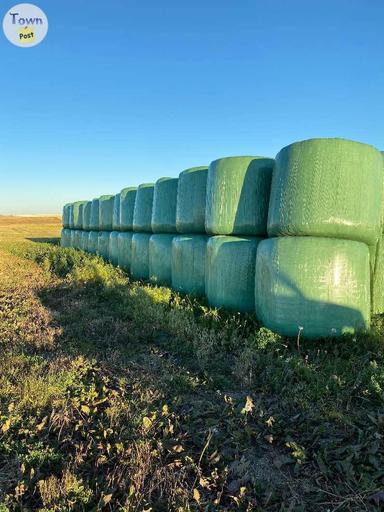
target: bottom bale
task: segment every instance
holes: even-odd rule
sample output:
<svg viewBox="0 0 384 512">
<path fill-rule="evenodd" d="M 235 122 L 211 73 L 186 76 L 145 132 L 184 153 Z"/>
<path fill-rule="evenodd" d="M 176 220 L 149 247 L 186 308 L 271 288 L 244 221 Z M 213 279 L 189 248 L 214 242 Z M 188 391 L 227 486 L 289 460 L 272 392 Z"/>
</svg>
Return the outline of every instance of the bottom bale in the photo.
<svg viewBox="0 0 384 512">
<path fill-rule="evenodd" d="M 97 254 L 98 248 L 98 237 L 99 233 L 96 231 L 90 231 L 88 234 L 88 252 L 91 254 Z"/>
<path fill-rule="evenodd" d="M 127 272 L 131 272 L 131 262 L 132 242 L 133 232 L 120 232 L 118 235 L 118 266 Z"/>
<path fill-rule="evenodd" d="M 152 234 L 148 233 L 134 233 L 132 238 L 131 269 L 131 276 L 135 279 L 149 280 L 149 240 Z"/>
<path fill-rule="evenodd" d="M 113 231 L 110 233 L 109 242 L 109 259 L 112 264 L 116 266 L 118 265 L 118 237 L 119 233 L 117 231 Z"/>
<path fill-rule="evenodd" d="M 372 314 L 380 314 L 384 313 L 384 235 L 382 235 L 377 245 L 376 250 L 373 273 L 371 294 L 372 308 Z"/>
<path fill-rule="evenodd" d="M 149 278 L 152 283 L 164 286 L 171 286 L 172 280 L 171 268 L 172 250 L 172 242 L 175 236 L 172 234 L 155 234 L 150 237 L 149 244 Z"/>
<path fill-rule="evenodd" d="M 200 297 L 204 296 L 205 292 L 205 279 L 206 257 L 207 244 L 210 237 L 206 235 L 191 234 L 193 235 L 179 235 L 174 237 L 172 244 L 172 288 L 180 293 Z"/>
<path fill-rule="evenodd" d="M 109 242 L 110 232 L 108 231 L 100 231 L 98 235 L 98 247 L 97 254 L 103 258 L 103 259 L 108 261 L 109 257 Z"/>
<path fill-rule="evenodd" d="M 258 237 L 222 236 L 212 236 L 208 242 L 207 247 L 205 291 L 209 304 L 214 307 L 227 309 L 244 312 L 254 312 L 255 305 L 254 298 L 255 267 L 257 247 L 263 239 Z"/>
<path fill-rule="evenodd" d="M 60 245 L 62 248 L 69 247 L 71 246 L 71 230 L 66 228 L 63 228 L 61 232 Z"/>
<path fill-rule="evenodd" d="M 354 241 L 314 237 L 283 237 L 265 240 L 260 244 L 257 252 L 255 290 L 256 314 L 258 318 L 265 326 L 282 335 L 296 336 L 300 333 L 307 338 L 333 337 L 368 329 L 370 324 L 370 273 L 369 250 L 365 244 Z"/>
</svg>

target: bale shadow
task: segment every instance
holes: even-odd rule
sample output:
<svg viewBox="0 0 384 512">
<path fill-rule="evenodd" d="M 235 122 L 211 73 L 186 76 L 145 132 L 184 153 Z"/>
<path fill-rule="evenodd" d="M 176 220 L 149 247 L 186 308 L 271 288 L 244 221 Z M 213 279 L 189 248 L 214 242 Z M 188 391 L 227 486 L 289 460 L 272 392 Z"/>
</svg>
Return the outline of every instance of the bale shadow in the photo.
<svg viewBox="0 0 384 512">
<path fill-rule="evenodd" d="M 48 243 L 54 245 L 59 245 L 60 241 L 60 238 L 58 237 L 27 237 L 26 239 L 32 242 L 37 243 Z"/>
</svg>

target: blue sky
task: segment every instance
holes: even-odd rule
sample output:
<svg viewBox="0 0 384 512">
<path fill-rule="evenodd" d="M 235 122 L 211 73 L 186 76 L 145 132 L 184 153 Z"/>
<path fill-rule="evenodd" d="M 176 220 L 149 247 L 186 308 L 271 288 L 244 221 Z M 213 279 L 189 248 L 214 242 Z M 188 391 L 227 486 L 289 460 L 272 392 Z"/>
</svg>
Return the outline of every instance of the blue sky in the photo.
<svg viewBox="0 0 384 512">
<path fill-rule="evenodd" d="M 95 197 L 104 193 L 116 193 L 123 187 L 153 181 L 162 176 L 177 176 L 181 170 L 224 156 L 248 154 L 274 156 L 280 148 L 294 141 L 312 137 L 339 136 L 373 144 L 380 149 L 384 149 L 384 2 L 380 0 L 326 0 L 321 2 L 292 0 L 208 0 L 180 1 L 67 0 L 63 2 L 36 0 L 35 4 L 44 10 L 49 19 L 49 32 L 43 43 L 33 48 L 19 48 L 12 45 L 0 33 L 0 214 L 59 212 L 64 202 Z M 1 18 L 16 2 L 0 0 Z"/>
</svg>

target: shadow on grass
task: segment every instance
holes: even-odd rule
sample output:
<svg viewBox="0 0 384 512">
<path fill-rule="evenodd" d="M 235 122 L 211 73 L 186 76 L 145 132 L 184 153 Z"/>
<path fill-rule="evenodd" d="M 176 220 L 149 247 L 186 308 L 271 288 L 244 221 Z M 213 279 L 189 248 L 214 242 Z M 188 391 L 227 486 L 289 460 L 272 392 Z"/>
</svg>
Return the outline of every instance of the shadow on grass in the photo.
<svg viewBox="0 0 384 512">
<path fill-rule="evenodd" d="M 58 237 L 46 237 L 38 238 L 32 237 L 34 238 L 29 237 L 26 239 L 35 243 L 47 243 L 55 245 L 59 245 L 60 241 L 60 238 Z"/>
</svg>

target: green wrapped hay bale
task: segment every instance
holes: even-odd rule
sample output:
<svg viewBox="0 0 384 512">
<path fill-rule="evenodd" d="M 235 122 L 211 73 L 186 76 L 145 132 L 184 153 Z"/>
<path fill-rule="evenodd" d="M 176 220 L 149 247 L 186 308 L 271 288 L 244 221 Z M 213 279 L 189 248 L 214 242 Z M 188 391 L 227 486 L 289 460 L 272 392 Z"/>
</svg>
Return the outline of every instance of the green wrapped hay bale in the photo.
<svg viewBox="0 0 384 512">
<path fill-rule="evenodd" d="M 257 247 L 263 238 L 244 236 L 246 237 L 220 236 L 214 236 L 209 239 L 207 246 L 206 271 L 206 282 L 205 291 L 209 304 L 214 307 L 246 312 L 254 311 L 255 303 L 254 299 L 255 293 L 255 268 Z"/>
<path fill-rule="evenodd" d="M 74 243 L 73 247 L 78 250 L 82 249 L 81 248 L 81 246 L 82 238 L 81 240 L 82 235 L 82 231 L 80 230 L 74 230 L 74 234 L 73 243 Z"/>
<path fill-rule="evenodd" d="M 131 262 L 132 242 L 133 232 L 120 232 L 118 236 L 118 266 L 127 272 L 131 272 Z"/>
<path fill-rule="evenodd" d="M 172 288 L 181 293 L 199 297 L 205 296 L 205 279 L 206 257 L 207 244 L 209 239 L 208 235 L 201 235 L 194 234 L 190 235 L 181 235 L 174 237 L 172 245 Z"/>
<path fill-rule="evenodd" d="M 369 250 L 365 244 L 354 241 L 326 238 L 310 237 L 284 237 L 265 240 L 259 245 L 256 266 L 255 292 L 256 302 L 255 308 L 257 317 L 265 326 L 282 335 L 297 336 L 300 332 L 306 338 L 334 337 L 343 334 L 368 329 L 370 324 L 370 277 Z"/>
<path fill-rule="evenodd" d="M 384 235 L 381 235 L 380 239 L 377 245 L 376 250 L 373 274 L 371 294 L 372 305 L 372 314 L 380 314 L 384 313 Z"/>
<path fill-rule="evenodd" d="M 152 228 L 151 224 L 153 203 L 154 188 L 154 184 L 148 182 L 148 184 L 140 184 L 137 190 L 134 209 L 133 224 L 133 231 L 140 232 L 152 232 Z"/>
<path fill-rule="evenodd" d="M 73 204 L 73 223 L 74 229 L 82 230 L 83 218 L 83 207 L 86 202 L 87 201 L 78 201 L 74 203 Z"/>
<path fill-rule="evenodd" d="M 121 190 L 120 195 L 120 231 L 133 231 L 133 219 L 135 202 L 136 198 L 137 188 L 135 187 L 128 187 Z"/>
<path fill-rule="evenodd" d="M 107 261 L 109 260 L 109 242 L 110 232 L 108 231 L 101 231 L 99 232 L 98 241 L 98 247 L 97 254 Z"/>
<path fill-rule="evenodd" d="M 92 200 L 91 205 L 90 230 L 95 231 L 99 231 L 99 200 L 100 199 L 96 198 Z"/>
<path fill-rule="evenodd" d="M 97 254 L 98 250 L 98 237 L 99 233 L 96 231 L 91 231 L 89 232 L 88 243 L 88 252 L 91 254 Z"/>
<path fill-rule="evenodd" d="M 65 228 L 63 228 L 61 232 L 60 245 L 62 248 L 69 247 L 71 246 L 71 232 L 69 229 Z"/>
<path fill-rule="evenodd" d="M 360 241 L 375 247 L 381 233 L 382 216 L 384 201 L 383 164 L 380 152 L 371 146 L 343 139 L 312 139 L 292 144 L 282 149 L 277 155 L 271 190 L 268 224 L 268 236 L 308 236 L 331 237 Z"/>
<path fill-rule="evenodd" d="M 74 218 L 73 203 L 70 203 L 68 209 L 69 227 L 70 229 L 74 229 Z"/>
<path fill-rule="evenodd" d="M 99 199 L 99 229 L 102 231 L 111 231 L 112 229 L 113 210 L 114 202 L 114 195 L 102 195 Z"/>
<path fill-rule="evenodd" d="M 75 248 L 75 237 L 76 231 L 72 229 L 70 231 L 70 246 L 71 248 Z"/>
<path fill-rule="evenodd" d="M 172 242 L 175 236 L 171 234 L 153 234 L 149 241 L 149 278 L 152 283 L 164 286 L 171 286 L 172 280 L 171 268 L 172 254 Z"/>
<path fill-rule="evenodd" d="M 119 233 L 117 231 L 113 231 L 110 233 L 109 242 L 109 259 L 112 264 L 116 266 L 118 265 L 118 237 Z"/>
<path fill-rule="evenodd" d="M 91 230 L 90 229 L 91 215 L 92 201 L 87 201 L 85 205 L 83 207 L 83 229 L 87 231 Z"/>
<path fill-rule="evenodd" d="M 65 228 L 69 229 L 70 227 L 70 209 L 71 205 L 72 204 L 68 203 L 64 205 L 63 209 L 62 222 L 63 228 Z"/>
<path fill-rule="evenodd" d="M 181 172 L 179 176 L 177 196 L 176 219 L 176 230 L 180 233 L 198 233 L 205 232 L 206 189 L 208 173 L 208 167 L 201 166 L 188 169 Z"/>
<path fill-rule="evenodd" d="M 115 232 L 120 230 L 120 193 L 119 193 L 114 196 L 113 208 L 112 223 L 112 228 Z"/>
<path fill-rule="evenodd" d="M 158 180 L 155 185 L 153 202 L 152 219 L 151 223 L 153 233 L 176 233 L 176 208 L 177 200 L 178 178 L 163 177 Z"/>
<path fill-rule="evenodd" d="M 221 235 L 251 235 L 262 236 L 266 235 L 270 189 L 274 160 L 269 158 L 254 156 L 234 157 L 222 158 L 212 162 L 209 167 L 207 183 L 206 208 L 206 220 L 205 225 L 207 233 Z"/>
<path fill-rule="evenodd" d="M 88 236 L 89 232 L 84 230 L 82 232 L 81 230 L 80 241 L 80 249 L 87 252 L 88 250 Z"/>
<path fill-rule="evenodd" d="M 140 279 L 145 280 L 149 279 L 149 240 L 152 234 L 146 233 L 134 233 L 132 239 L 131 262 L 131 274 L 133 278 L 138 280 Z"/>
</svg>

